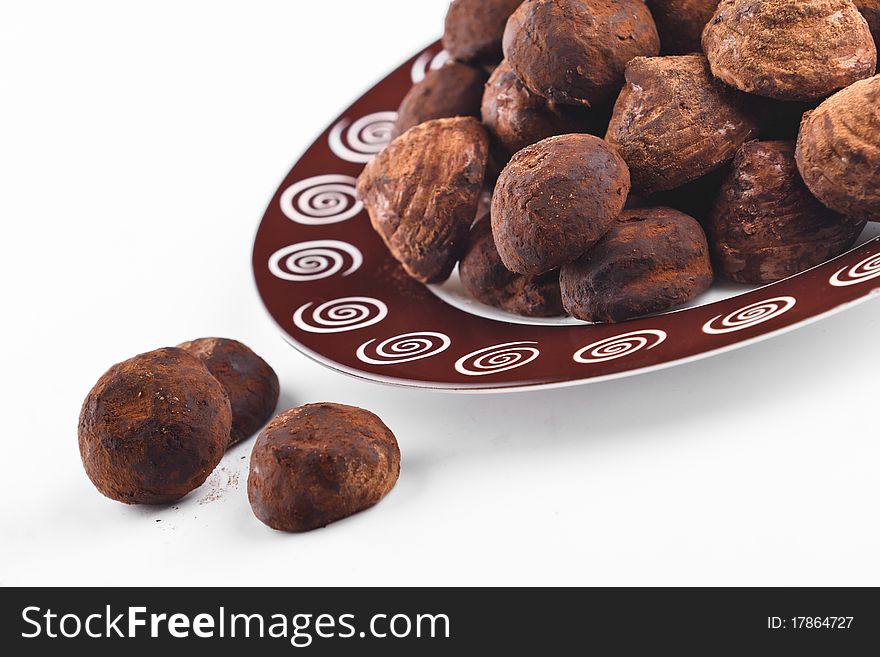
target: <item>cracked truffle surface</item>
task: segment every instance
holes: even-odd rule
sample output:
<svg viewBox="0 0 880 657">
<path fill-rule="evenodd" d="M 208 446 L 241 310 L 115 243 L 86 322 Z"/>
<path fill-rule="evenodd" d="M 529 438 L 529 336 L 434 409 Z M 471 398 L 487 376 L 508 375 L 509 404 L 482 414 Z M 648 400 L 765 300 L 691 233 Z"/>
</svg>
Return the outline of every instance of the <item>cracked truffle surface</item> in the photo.
<svg viewBox="0 0 880 657">
<path fill-rule="evenodd" d="M 492 199 L 491 218 L 495 243 L 504 265 L 513 272 L 529 275 L 544 274 L 578 258 L 607 232 L 624 207 L 630 187 L 629 172 L 625 163 L 615 150 L 604 141 L 593 136 L 572 134 L 548 138 L 518 152 L 499 176 Z"/>
<path fill-rule="evenodd" d="M 375 505 L 393 488 L 399 476 L 400 454 L 395 436 L 375 414 L 359 408 L 333 403 L 317 403 L 282 412 L 267 425 L 256 441 L 251 458 L 248 482 L 248 499 L 257 518 L 273 529 L 301 532 L 319 528 Z"/>
<path fill-rule="evenodd" d="M 99 380 L 86 397 L 79 419 L 79 447 L 86 473 L 99 491 L 111 499 L 130 504 L 157 504 L 175 501 L 201 485 L 219 462 L 228 444 L 232 421 L 230 403 L 221 385 L 198 358 L 180 349 L 166 348 L 139 355 L 111 367 Z"/>
</svg>

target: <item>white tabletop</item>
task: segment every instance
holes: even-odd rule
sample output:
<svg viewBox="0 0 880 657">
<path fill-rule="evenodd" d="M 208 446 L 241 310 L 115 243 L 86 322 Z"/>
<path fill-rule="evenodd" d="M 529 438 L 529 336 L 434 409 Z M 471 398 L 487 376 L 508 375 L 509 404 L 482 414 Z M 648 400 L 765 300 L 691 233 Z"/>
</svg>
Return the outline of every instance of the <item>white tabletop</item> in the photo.
<svg viewBox="0 0 880 657">
<path fill-rule="evenodd" d="M 385 73 L 440 34 L 446 0 L 308 2 L 156 1 L 7 2 L 0 21 L 2 120 L 0 124 L 0 213 L 6 234 L 3 244 L 3 468 L 0 584 L 336 585 L 341 584 L 732 584 L 781 585 L 880 584 L 877 345 L 880 334 L 880 303 L 873 302 L 778 338 L 693 364 L 605 384 L 515 395 L 465 396 L 395 389 L 346 378 L 311 362 L 284 343 L 261 306 L 252 282 L 249 249 L 264 207 L 294 160 L 337 113 Z M 86 478 L 77 449 L 76 424 L 82 398 L 107 366 L 137 353 L 199 336 L 240 338 L 266 358 L 280 374 L 284 406 L 327 400 L 363 406 L 379 414 L 399 437 L 403 457 L 400 481 L 389 497 L 370 511 L 306 535 L 285 535 L 265 528 L 250 513 L 245 487 L 250 441 L 232 450 L 205 486 L 170 508 L 131 508 L 101 497 Z"/>
</svg>

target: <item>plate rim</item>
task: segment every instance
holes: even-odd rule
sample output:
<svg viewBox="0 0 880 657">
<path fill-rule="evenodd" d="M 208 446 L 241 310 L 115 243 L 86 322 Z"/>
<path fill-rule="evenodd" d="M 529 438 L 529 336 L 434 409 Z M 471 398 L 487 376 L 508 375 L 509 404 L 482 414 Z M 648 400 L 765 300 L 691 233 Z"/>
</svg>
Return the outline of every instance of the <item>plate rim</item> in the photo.
<svg viewBox="0 0 880 657">
<path fill-rule="evenodd" d="M 474 385 L 433 383 L 397 377 L 385 376 L 351 368 L 326 357 L 300 343 L 279 324 L 263 303 L 263 311 L 281 334 L 281 339 L 312 361 L 347 377 L 375 384 L 401 389 L 439 392 L 449 394 L 487 395 L 492 394 L 509 394 L 568 388 L 617 380 L 688 364 L 742 348 L 746 348 L 763 341 L 773 339 L 846 311 L 880 297 L 880 287 L 873 289 L 863 296 L 840 304 L 828 310 L 783 327 L 714 349 L 652 365 L 599 376 L 545 383 L 528 383 L 520 385 L 501 384 L 494 386 L 479 383 Z"/>
<path fill-rule="evenodd" d="M 489 380 L 481 379 L 479 383 L 448 383 L 396 376 L 389 376 L 347 365 L 310 348 L 296 338 L 275 318 L 261 289 L 257 274 L 256 250 L 262 227 L 275 198 L 296 167 L 330 128 L 326 126 L 317 133 L 316 138 L 299 151 L 286 173 L 282 175 L 265 205 L 263 213 L 255 228 L 251 245 L 250 262 L 251 280 L 265 313 L 281 334 L 283 340 L 312 361 L 348 377 L 376 384 L 398 388 L 460 394 L 502 394 L 566 388 L 610 381 L 663 370 L 719 355 L 791 332 L 880 297 L 880 286 L 868 287 L 862 295 L 837 304 L 825 310 L 778 328 L 727 344 L 670 360 L 595 376 L 585 376 L 563 380 L 515 383 L 505 382 L 494 384 Z M 827 265 L 871 244 L 880 245 L 880 236 L 870 239 L 829 260 L 786 278 L 730 297 L 691 308 L 673 309 L 663 315 L 710 307 L 755 291 L 772 287 L 801 276 L 813 270 Z M 363 91 L 339 116 L 343 117 L 349 113 L 353 106 L 401 69 L 411 67 L 413 62 L 438 46 L 439 42 L 434 40 Z M 432 295 L 439 296 L 432 290 L 428 290 Z M 555 328 L 550 324 L 543 328 Z"/>
</svg>

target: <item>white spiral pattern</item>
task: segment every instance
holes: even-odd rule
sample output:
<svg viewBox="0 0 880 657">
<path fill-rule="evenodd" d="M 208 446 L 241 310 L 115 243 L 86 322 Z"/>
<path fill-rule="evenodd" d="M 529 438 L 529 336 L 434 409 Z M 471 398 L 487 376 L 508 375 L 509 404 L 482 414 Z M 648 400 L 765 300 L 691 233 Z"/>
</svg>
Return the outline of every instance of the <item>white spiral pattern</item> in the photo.
<svg viewBox="0 0 880 657">
<path fill-rule="evenodd" d="M 451 339 L 443 333 L 427 332 L 419 332 L 407 333 L 389 338 L 374 346 L 376 339 L 370 340 L 359 347 L 357 351 L 357 356 L 362 362 L 374 365 L 387 365 L 404 363 L 427 358 L 438 354 L 449 348 L 451 344 Z"/>
<path fill-rule="evenodd" d="M 325 302 L 317 307 L 311 302 L 305 304 L 295 311 L 293 318 L 294 324 L 303 331 L 314 333 L 334 333 L 358 330 L 375 324 L 382 321 L 388 315 L 388 308 L 384 303 L 376 299 L 368 297 L 346 297 Z"/>
<path fill-rule="evenodd" d="M 346 161 L 356 163 L 368 163 L 377 154 L 382 151 L 391 140 L 393 128 L 398 116 L 396 112 L 387 111 L 371 114 L 363 117 L 350 124 L 349 119 L 343 119 L 332 127 L 329 137 L 329 145 L 333 153 L 338 157 Z"/>
<path fill-rule="evenodd" d="M 834 274 L 829 281 L 832 286 L 839 287 L 845 287 L 860 284 L 873 279 L 880 278 L 880 253 L 872 255 L 850 268 L 844 268 Z"/>
<path fill-rule="evenodd" d="M 440 68 L 448 62 L 450 58 L 449 52 L 442 50 L 435 54 L 430 51 L 424 52 L 415 60 L 411 69 L 411 81 L 416 84 L 424 80 L 429 70 L 436 70 Z"/>
<path fill-rule="evenodd" d="M 532 345 L 537 345 L 537 342 L 521 341 L 500 344 L 475 351 L 459 359 L 454 366 L 457 372 L 469 376 L 479 376 L 495 374 L 524 366 L 539 357 L 540 351 Z"/>
<path fill-rule="evenodd" d="M 781 296 L 752 304 L 736 311 L 726 316 L 719 315 L 707 322 L 702 329 L 705 334 L 718 335 L 740 331 L 771 320 L 791 310 L 796 304 L 796 299 L 789 296 Z"/>
<path fill-rule="evenodd" d="M 575 362 L 586 364 L 601 363 L 625 357 L 644 349 L 650 350 L 665 342 L 668 336 L 665 331 L 657 329 L 645 329 L 615 336 L 598 341 L 584 347 L 575 353 L 573 357 Z"/>
<path fill-rule="evenodd" d="M 280 206 L 286 217 L 295 222 L 306 225 L 325 225 L 345 221 L 359 214 L 363 209 L 362 203 L 357 200 L 356 179 L 350 176 L 338 175 L 321 175 L 296 182 L 287 188 L 281 195 Z"/>
<path fill-rule="evenodd" d="M 317 280 L 333 276 L 342 270 L 346 263 L 346 255 L 351 263 L 342 276 L 348 276 L 359 268 L 364 260 L 359 249 L 345 242 L 330 240 L 318 240 L 293 244 L 277 251 L 269 258 L 268 267 L 272 274 L 283 280 L 299 282 Z"/>
</svg>

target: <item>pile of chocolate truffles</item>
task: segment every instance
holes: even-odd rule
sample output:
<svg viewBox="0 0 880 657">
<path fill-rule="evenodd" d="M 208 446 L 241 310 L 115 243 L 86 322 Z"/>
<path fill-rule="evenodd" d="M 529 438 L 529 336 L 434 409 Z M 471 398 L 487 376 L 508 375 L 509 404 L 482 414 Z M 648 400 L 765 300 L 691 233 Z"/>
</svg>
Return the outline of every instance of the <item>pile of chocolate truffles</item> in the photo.
<svg viewBox="0 0 880 657">
<path fill-rule="evenodd" d="M 111 367 L 88 393 L 79 417 L 79 448 L 86 473 L 98 490 L 111 499 L 129 504 L 165 504 L 177 501 L 203 484 L 229 448 L 259 431 L 274 414 L 279 398 L 279 380 L 270 366 L 246 345 L 231 339 L 205 338 L 141 354 Z M 400 456 L 396 438 L 377 416 L 359 408 L 322 402 L 291 409 L 276 416 L 262 431 L 253 446 L 247 490 L 255 517 L 274 529 L 299 532 L 318 528 L 374 505 L 394 487 L 399 474 Z"/>
<path fill-rule="evenodd" d="M 880 76 L 876 76 L 880 0 L 453 0 L 448 12 L 443 40 L 451 62 L 431 72 L 408 93 L 401 106 L 394 140 L 362 171 L 357 188 L 374 227 L 406 272 L 421 283 L 443 283 L 458 265 L 462 285 L 477 300 L 515 314 L 552 317 L 566 313 L 589 322 L 619 322 L 689 302 L 710 287 L 716 274 L 740 283 L 761 284 L 786 278 L 841 254 L 853 245 L 867 221 L 880 221 Z M 489 212 L 480 200 L 491 193 Z"/>
</svg>

